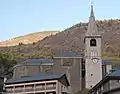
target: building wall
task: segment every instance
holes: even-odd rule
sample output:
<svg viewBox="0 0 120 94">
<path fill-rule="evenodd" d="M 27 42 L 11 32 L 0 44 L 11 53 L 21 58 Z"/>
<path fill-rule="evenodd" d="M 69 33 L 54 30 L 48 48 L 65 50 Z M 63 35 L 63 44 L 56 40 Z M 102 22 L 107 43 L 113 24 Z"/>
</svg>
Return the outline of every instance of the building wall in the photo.
<svg viewBox="0 0 120 94">
<path fill-rule="evenodd" d="M 67 87 L 61 83 L 59 81 L 58 83 L 58 94 L 62 94 L 62 92 L 67 92 L 68 94 L 69 90 L 68 92 L 68 87 Z"/>
<path fill-rule="evenodd" d="M 116 91 L 107 93 L 105 94 L 120 94 L 120 90 Z"/>
<path fill-rule="evenodd" d="M 6 91 L 6 94 L 12 94 L 12 90 L 13 91 L 18 94 L 24 94 L 31 93 L 29 94 L 36 93 L 39 94 L 37 93 L 48 92 L 52 92 L 50 91 L 54 92 L 53 91 L 57 93 L 55 94 L 62 94 L 62 92 L 66 92 L 67 94 L 68 90 L 68 87 L 63 84 L 65 83 L 62 83 L 57 80 L 53 80 L 49 81 L 45 81 L 35 82 L 25 83 L 17 84 L 5 85 L 7 93 Z"/>
<path fill-rule="evenodd" d="M 109 81 L 103 84 L 103 91 L 109 91 L 110 89 L 110 82 Z"/>
<path fill-rule="evenodd" d="M 106 65 L 107 74 L 109 74 L 111 69 L 112 69 L 112 65 Z"/>
<path fill-rule="evenodd" d="M 23 65 L 23 66 L 16 67 L 14 70 L 13 78 L 18 78 L 22 76 L 35 75 L 41 73 L 47 73 L 45 72 L 49 73 L 52 73 L 52 67 L 54 66 L 48 65 L 40 65 L 42 66 L 35 65 L 27 66 Z"/>
<path fill-rule="evenodd" d="M 94 38 L 86 38 L 85 43 L 85 54 L 88 58 L 90 56 L 95 57 L 96 56 L 101 58 L 101 38 L 96 38 L 92 37 Z M 92 39 L 96 39 L 96 41 L 97 45 L 95 46 L 90 46 L 90 40 Z M 96 51 L 93 53 L 91 52 Z"/>
<path fill-rule="evenodd" d="M 22 76 L 25 76 L 26 74 L 25 70 L 25 66 L 19 66 L 15 68 L 14 67 L 14 71 L 13 78 L 18 78 Z"/>
<path fill-rule="evenodd" d="M 70 83 L 72 87 L 72 91 L 74 92 L 78 92 L 77 91 L 82 89 L 82 83 L 84 87 L 85 81 L 84 83 L 85 79 L 82 81 L 82 76 L 81 63 L 81 59 L 79 58 L 68 58 L 70 59 L 66 58 L 62 59 L 58 58 L 60 59 L 55 59 L 54 66 L 47 65 L 41 66 L 29 66 L 25 67 L 27 66 L 22 66 L 15 68 L 14 73 L 15 74 L 14 77 L 18 77 L 23 76 L 36 74 L 41 73 L 47 73 L 45 72 L 50 73 L 58 73 L 56 74 L 60 73 L 64 74 L 64 73 L 68 75 L 69 75 L 68 80 L 70 80 Z M 70 61 L 72 65 L 71 64 L 68 69 L 68 67 L 65 67 L 67 66 L 66 64 L 66 62 L 67 62 Z M 62 65 L 66 65 L 65 66 Z"/>
<path fill-rule="evenodd" d="M 101 60 L 99 60 L 99 63 L 95 64 L 93 63 L 91 59 L 87 59 L 86 62 L 86 88 L 90 89 L 91 88 L 97 84 L 102 78 L 102 67 L 100 63 L 101 63 Z"/>
<path fill-rule="evenodd" d="M 41 70 L 40 70 L 39 66 L 34 66 L 36 65 L 31 66 L 27 66 L 23 65 L 24 66 L 16 67 L 14 70 L 14 77 L 17 78 L 23 76 L 34 75 L 40 73 Z"/>
<path fill-rule="evenodd" d="M 42 73 L 53 73 L 53 65 L 43 65 L 45 66 L 41 66 L 42 70 Z"/>
<path fill-rule="evenodd" d="M 41 66 L 34 65 L 32 66 L 24 66 L 27 68 L 25 69 L 26 75 L 35 75 L 40 73 L 41 72 L 40 67 Z"/>
<path fill-rule="evenodd" d="M 110 73 L 111 68 L 112 70 L 112 65 L 102 65 L 102 78 L 103 78 Z"/>
<path fill-rule="evenodd" d="M 106 75 L 106 65 L 102 65 L 102 77 L 103 79 Z"/>
<path fill-rule="evenodd" d="M 94 46 L 90 46 L 90 41 L 92 38 L 86 38 L 85 43 L 85 53 L 86 61 L 85 59 L 86 67 L 86 88 L 90 89 L 94 86 L 101 80 L 102 80 L 102 67 L 101 52 L 101 38 L 93 38 L 95 39 L 96 39 L 96 44 L 98 45 Z M 94 63 L 92 59 L 93 59 L 96 58 L 98 59 L 98 62 L 96 63 Z M 93 76 L 91 76 L 92 73 Z"/>
<path fill-rule="evenodd" d="M 71 62 L 72 62 L 72 66 L 66 67 L 67 66 L 63 66 L 63 63 L 67 62 L 67 59 L 69 60 L 67 57 L 66 59 L 64 58 L 65 59 L 61 58 L 62 59 L 59 58 L 57 59 L 55 59 L 55 61 L 53 69 L 53 73 L 66 73 L 68 77 L 68 80 L 70 80 L 71 88 L 72 88 L 71 92 L 75 93 L 76 92 L 79 90 L 81 90 L 81 82 L 82 82 L 81 78 L 82 80 L 81 76 L 82 78 L 81 73 L 81 59 L 77 59 L 76 57 L 76 59 L 72 59 Z"/>
<path fill-rule="evenodd" d="M 120 80 L 110 80 L 110 89 L 114 89 L 120 87 Z"/>
</svg>

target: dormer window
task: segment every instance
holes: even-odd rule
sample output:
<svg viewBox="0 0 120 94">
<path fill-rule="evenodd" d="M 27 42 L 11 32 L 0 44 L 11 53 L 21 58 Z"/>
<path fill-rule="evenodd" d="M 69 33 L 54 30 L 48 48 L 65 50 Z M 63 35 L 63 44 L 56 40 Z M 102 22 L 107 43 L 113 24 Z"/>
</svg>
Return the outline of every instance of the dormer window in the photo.
<svg viewBox="0 0 120 94">
<path fill-rule="evenodd" d="M 97 46 L 96 39 L 91 39 L 90 42 L 90 46 Z"/>
</svg>

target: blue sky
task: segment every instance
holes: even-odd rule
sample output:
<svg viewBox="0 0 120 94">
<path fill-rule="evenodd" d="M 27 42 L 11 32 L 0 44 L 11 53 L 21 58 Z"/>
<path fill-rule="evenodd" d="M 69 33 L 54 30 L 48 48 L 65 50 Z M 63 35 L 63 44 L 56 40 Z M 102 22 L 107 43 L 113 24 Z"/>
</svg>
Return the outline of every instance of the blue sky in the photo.
<svg viewBox="0 0 120 94">
<path fill-rule="evenodd" d="M 87 22 L 90 12 L 90 5 L 92 0 L 0 0 L 0 36 L 0 41 L 9 39 L 15 37 L 27 34 L 33 32 L 37 32 L 47 30 L 62 30 L 80 22 Z M 93 0 L 94 2 L 94 9 L 95 15 L 97 20 L 112 19 L 120 18 L 120 5 L 119 0 Z"/>
</svg>

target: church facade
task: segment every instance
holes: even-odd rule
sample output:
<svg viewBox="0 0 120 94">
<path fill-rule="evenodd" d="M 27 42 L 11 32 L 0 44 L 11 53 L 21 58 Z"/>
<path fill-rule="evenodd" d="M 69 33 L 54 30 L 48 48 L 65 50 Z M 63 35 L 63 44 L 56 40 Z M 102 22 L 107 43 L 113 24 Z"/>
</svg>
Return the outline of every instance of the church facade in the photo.
<svg viewBox="0 0 120 94">
<path fill-rule="evenodd" d="M 110 69 L 111 71 L 111 66 L 104 63 L 107 61 L 102 60 L 101 55 L 101 40 L 102 38 L 97 28 L 97 26 L 95 22 L 95 18 L 93 10 L 93 6 L 91 6 L 91 11 L 89 19 L 88 29 L 86 33 L 85 34 L 84 43 L 85 41 L 85 50 L 84 55 L 83 55 L 78 52 L 69 52 L 67 51 L 61 52 L 55 55 L 56 56 L 52 59 L 30 59 L 23 62 L 14 68 L 14 73 L 13 77 L 14 79 L 17 78 L 24 76 L 26 76 L 43 73 L 53 74 L 56 73 L 64 73 L 67 75 L 70 85 L 69 90 L 71 94 L 76 92 L 85 88 L 90 89 L 96 85 L 101 79 L 102 81 L 102 77 L 106 75 L 107 72 L 108 74 Z"/>
</svg>

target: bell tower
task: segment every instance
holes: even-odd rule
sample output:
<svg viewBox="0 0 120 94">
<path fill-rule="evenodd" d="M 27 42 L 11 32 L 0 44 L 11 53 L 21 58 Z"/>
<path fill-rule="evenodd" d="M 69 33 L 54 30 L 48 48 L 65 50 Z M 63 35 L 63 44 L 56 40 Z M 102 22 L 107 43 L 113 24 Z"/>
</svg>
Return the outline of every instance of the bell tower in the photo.
<svg viewBox="0 0 120 94">
<path fill-rule="evenodd" d="M 90 89 L 95 85 L 101 80 L 102 80 L 102 66 L 101 51 L 101 36 L 98 30 L 97 26 L 95 22 L 95 18 L 93 10 L 93 5 L 91 5 L 91 11 L 89 19 L 88 28 L 86 33 L 85 34 L 85 64 L 86 70 L 85 75 L 86 79 L 85 81 L 87 90 L 88 89 Z"/>
</svg>

